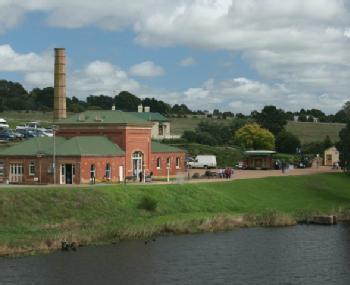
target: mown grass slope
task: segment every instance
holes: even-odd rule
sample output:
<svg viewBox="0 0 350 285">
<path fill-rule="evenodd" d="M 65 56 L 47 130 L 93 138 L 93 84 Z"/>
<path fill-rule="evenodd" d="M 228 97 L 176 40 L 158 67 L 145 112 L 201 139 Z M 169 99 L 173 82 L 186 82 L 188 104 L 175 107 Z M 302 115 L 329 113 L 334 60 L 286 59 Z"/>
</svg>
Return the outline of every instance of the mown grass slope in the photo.
<svg viewBox="0 0 350 285">
<path fill-rule="evenodd" d="M 268 209 L 295 216 L 310 212 L 333 213 L 350 206 L 350 176 L 342 174 L 324 174 L 315 176 L 273 177 L 261 179 L 241 180 L 230 182 L 170 185 L 124 185 L 66 188 L 0 188 L 0 253 L 2 248 L 5 253 L 12 248 L 41 248 L 37 245 L 49 241 L 59 241 L 65 238 L 71 238 L 83 243 L 95 243 L 123 238 L 143 237 L 158 231 L 172 223 L 180 224 L 190 221 L 226 214 L 232 215 L 245 214 L 262 214 Z M 139 209 L 139 203 L 146 195 L 157 202 L 157 207 L 154 213 Z"/>
</svg>

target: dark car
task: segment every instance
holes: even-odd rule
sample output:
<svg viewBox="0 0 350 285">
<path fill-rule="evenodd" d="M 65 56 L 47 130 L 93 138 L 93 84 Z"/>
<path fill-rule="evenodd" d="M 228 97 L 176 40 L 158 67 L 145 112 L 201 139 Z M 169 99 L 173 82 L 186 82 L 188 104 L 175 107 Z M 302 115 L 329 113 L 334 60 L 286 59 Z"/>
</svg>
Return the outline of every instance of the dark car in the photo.
<svg viewBox="0 0 350 285">
<path fill-rule="evenodd" d="M 1 131 L 0 134 L 0 140 L 5 141 L 11 141 L 16 139 L 16 136 L 15 135 L 8 131 Z"/>
</svg>

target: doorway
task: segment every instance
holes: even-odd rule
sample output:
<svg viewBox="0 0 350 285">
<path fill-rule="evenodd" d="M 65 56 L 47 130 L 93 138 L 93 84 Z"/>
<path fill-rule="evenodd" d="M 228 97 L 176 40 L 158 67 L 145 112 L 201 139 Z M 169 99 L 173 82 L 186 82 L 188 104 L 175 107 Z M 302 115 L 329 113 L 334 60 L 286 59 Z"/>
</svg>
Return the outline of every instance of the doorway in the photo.
<svg viewBox="0 0 350 285">
<path fill-rule="evenodd" d="M 73 184 L 75 173 L 75 165 L 73 164 L 61 164 L 60 173 L 60 184 Z"/>
<path fill-rule="evenodd" d="M 132 157 L 133 175 L 137 177 L 139 176 L 140 172 L 142 172 L 142 166 L 143 156 L 142 152 L 134 152 L 132 156 Z"/>
</svg>

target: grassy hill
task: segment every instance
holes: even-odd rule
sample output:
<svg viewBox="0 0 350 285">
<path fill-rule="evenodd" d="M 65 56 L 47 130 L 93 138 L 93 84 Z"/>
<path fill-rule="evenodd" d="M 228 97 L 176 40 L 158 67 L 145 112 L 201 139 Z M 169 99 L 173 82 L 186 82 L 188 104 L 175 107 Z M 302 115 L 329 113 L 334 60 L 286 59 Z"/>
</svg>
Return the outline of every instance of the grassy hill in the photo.
<svg viewBox="0 0 350 285">
<path fill-rule="evenodd" d="M 29 252 L 33 250 L 47 250 L 49 246 L 58 247 L 61 240 L 67 238 L 85 244 L 94 244 L 128 238 L 143 238 L 153 234 L 168 232 L 190 232 L 228 229 L 240 225 L 277 225 L 290 224 L 292 219 L 315 213 L 349 213 L 350 199 L 350 176 L 335 173 L 309 176 L 270 177 L 262 179 L 240 180 L 229 182 L 189 184 L 161 185 L 124 185 L 73 187 L 0 188 L 0 254 L 19 253 Z M 140 203 L 146 196 L 158 204 L 153 212 L 140 209 Z M 237 215 L 244 215 L 243 224 L 237 220 Z M 281 217 L 292 217 L 288 219 L 279 220 Z"/>
<path fill-rule="evenodd" d="M 339 141 L 339 133 L 341 129 L 345 127 L 345 124 L 337 123 L 324 123 L 302 122 L 295 122 L 289 121 L 286 127 L 287 131 L 289 131 L 299 137 L 302 143 L 312 142 L 317 141 L 323 141 L 327 135 L 330 137 L 333 142 Z"/>
</svg>

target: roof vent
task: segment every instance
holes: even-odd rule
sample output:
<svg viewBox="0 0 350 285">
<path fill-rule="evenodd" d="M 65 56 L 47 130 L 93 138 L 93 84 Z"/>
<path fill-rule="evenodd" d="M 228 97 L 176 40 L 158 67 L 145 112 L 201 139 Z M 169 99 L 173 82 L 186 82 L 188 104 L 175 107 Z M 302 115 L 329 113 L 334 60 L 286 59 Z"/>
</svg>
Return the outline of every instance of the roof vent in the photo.
<svg viewBox="0 0 350 285">
<path fill-rule="evenodd" d="M 78 121 L 85 121 L 85 114 L 84 113 L 80 113 L 78 117 Z"/>
<path fill-rule="evenodd" d="M 112 109 L 110 110 L 115 111 L 116 109 L 115 105 L 112 105 Z"/>
<path fill-rule="evenodd" d="M 144 108 L 144 112 L 150 112 L 150 106 L 145 106 Z"/>
<path fill-rule="evenodd" d="M 139 106 L 138 104 L 138 112 L 141 113 L 143 112 L 143 107 L 141 103 Z"/>
<path fill-rule="evenodd" d="M 95 121 L 98 122 L 102 122 L 103 120 L 97 113 L 95 116 Z"/>
</svg>

